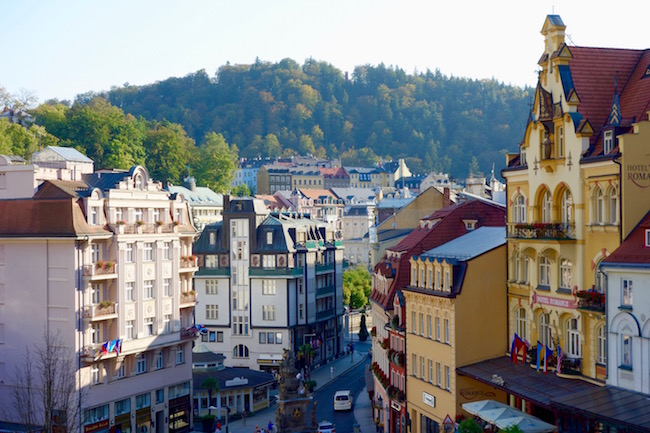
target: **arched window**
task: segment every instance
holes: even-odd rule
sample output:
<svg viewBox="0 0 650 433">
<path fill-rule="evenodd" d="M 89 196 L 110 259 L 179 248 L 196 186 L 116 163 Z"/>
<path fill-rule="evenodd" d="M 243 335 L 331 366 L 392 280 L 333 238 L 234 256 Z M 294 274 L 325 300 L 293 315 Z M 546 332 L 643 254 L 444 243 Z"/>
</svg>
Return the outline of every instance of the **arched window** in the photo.
<svg viewBox="0 0 650 433">
<path fill-rule="evenodd" d="M 552 330 L 551 332 L 550 315 L 548 314 L 541 314 L 539 321 L 539 340 L 543 345 L 553 349 Z"/>
<path fill-rule="evenodd" d="M 512 260 L 511 279 L 516 282 L 521 280 L 520 279 L 521 261 L 521 256 L 519 252 L 515 251 L 512 255 Z"/>
<path fill-rule="evenodd" d="M 596 264 L 594 268 L 595 275 L 594 276 L 594 289 L 600 293 L 604 293 L 606 289 L 606 282 L 605 275 L 601 272 L 600 267 L 600 259 Z"/>
<path fill-rule="evenodd" d="M 572 222 L 573 218 L 573 201 L 571 193 L 568 189 L 563 192 L 561 202 L 561 222 L 564 224 L 568 224 Z"/>
<path fill-rule="evenodd" d="M 594 202 L 595 206 L 595 222 L 600 223 L 605 223 L 605 205 L 604 196 L 602 191 L 599 187 L 595 193 L 595 198 Z"/>
<path fill-rule="evenodd" d="M 525 340 L 528 340 L 526 310 L 523 308 L 519 308 L 516 312 L 515 316 L 516 318 L 516 331 L 519 337 Z"/>
<path fill-rule="evenodd" d="M 244 345 L 239 345 L 235 346 L 233 350 L 233 358 L 248 358 L 249 356 L 249 349 Z"/>
<path fill-rule="evenodd" d="M 550 261 L 547 257 L 541 256 L 539 260 L 539 268 L 538 281 L 538 285 L 543 286 L 550 286 L 550 274 L 551 268 Z"/>
<path fill-rule="evenodd" d="M 611 224 L 618 224 L 618 193 L 617 188 L 611 187 L 608 191 L 608 222 Z"/>
<path fill-rule="evenodd" d="M 565 344 L 566 346 L 565 351 L 569 357 L 577 358 L 581 358 L 580 335 L 578 328 L 578 318 L 572 318 L 567 320 L 566 327 L 566 340 Z"/>
<path fill-rule="evenodd" d="M 542 223 L 550 223 L 552 219 L 552 199 L 550 191 L 546 191 L 543 196 L 542 201 Z"/>
<path fill-rule="evenodd" d="M 607 359 L 606 355 L 607 343 L 606 337 L 605 326 L 599 327 L 597 333 L 597 363 L 600 364 L 605 365 Z"/>
<path fill-rule="evenodd" d="M 514 201 L 513 212 L 513 219 L 515 223 L 526 223 L 526 198 L 522 195 L 518 195 Z"/>
<path fill-rule="evenodd" d="M 134 181 L 134 185 L 136 189 L 142 189 L 143 184 L 143 180 L 141 175 L 136 173 Z"/>
<path fill-rule="evenodd" d="M 572 263 L 566 259 L 562 259 L 560 263 L 560 277 L 559 286 L 560 288 L 569 289 L 572 287 Z"/>
</svg>

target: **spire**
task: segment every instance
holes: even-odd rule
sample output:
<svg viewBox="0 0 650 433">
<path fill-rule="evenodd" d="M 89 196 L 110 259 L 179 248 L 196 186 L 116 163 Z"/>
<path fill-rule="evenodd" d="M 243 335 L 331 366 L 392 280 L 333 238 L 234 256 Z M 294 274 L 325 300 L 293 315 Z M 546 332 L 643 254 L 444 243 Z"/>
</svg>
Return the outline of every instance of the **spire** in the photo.
<svg viewBox="0 0 650 433">
<path fill-rule="evenodd" d="M 621 116 L 620 97 L 618 89 L 618 80 L 616 75 L 614 81 L 615 89 L 611 107 L 608 117 L 606 126 L 619 126 L 621 121 Z"/>
</svg>

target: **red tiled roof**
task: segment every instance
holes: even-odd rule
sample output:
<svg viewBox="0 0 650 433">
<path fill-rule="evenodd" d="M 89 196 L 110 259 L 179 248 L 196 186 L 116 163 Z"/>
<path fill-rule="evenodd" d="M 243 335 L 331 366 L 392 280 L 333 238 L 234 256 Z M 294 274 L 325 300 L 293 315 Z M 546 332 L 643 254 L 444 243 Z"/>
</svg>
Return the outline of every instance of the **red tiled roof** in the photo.
<svg viewBox="0 0 650 433">
<path fill-rule="evenodd" d="M 650 230 L 650 213 L 649 211 L 637 226 L 617 249 L 609 256 L 602 261 L 606 263 L 626 263 L 645 264 L 650 267 L 650 247 L 645 247 L 646 235 L 646 230 Z"/>
<path fill-rule="evenodd" d="M 278 208 L 287 207 L 284 203 L 279 202 L 277 197 L 273 195 L 268 195 L 258 194 L 254 196 L 256 197 L 255 198 L 262 200 L 267 208 L 268 209 L 274 209 Z"/>
<path fill-rule="evenodd" d="M 410 258 L 448 242 L 466 233 L 467 231 L 463 220 L 477 220 L 476 228 L 487 226 L 499 227 L 504 226 L 506 217 L 505 208 L 476 200 L 460 205 L 452 205 L 434 212 L 433 216 L 438 215 L 442 219 L 431 228 L 417 228 L 395 246 L 387 249 L 387 253 L 400 251 L 401 255 L 397 261 L 384 258 L 375 267 L 375 272 L 385 274 L 388 267 L 386 262 L 390 262 L 391 268 L 395 269 L 395 277 L 385 295 L 373 289 L 369 297 L 387 310 L 391 310 L 393 299 L 396 293 L 408 285 L 410 278 Z"/>
<path fill-rule="evenodd" d="M 337 198 L 330 190 L 326 189 L 300 189 L 300 192 L 305 196 L 312 199 L 318 199 L 323 196 L 327 197 L 331 197 L 335 199 Z"/>
<path fill-rule="evenodd" d="M 321 174 L 325 177 L 330 178 L 334 177 L 341 178 L 345 178 L 349 177 L 348 173 L 347 172 L 344 168 L 340 167 L 319 167 L 320 171 Z"/>
</svg>

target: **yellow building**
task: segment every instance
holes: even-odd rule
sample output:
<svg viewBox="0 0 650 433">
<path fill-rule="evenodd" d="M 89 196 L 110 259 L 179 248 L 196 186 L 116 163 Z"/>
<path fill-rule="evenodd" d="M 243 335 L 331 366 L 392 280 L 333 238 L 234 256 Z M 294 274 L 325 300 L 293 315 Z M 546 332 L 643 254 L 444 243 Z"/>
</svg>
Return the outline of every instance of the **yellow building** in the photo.
<svg viewBox="0 0 650 433">
<path fill-rule="evenodd" d="M 501 356 L 507 350 L 506 329 L 506 287 L 503 280 L 506 270 L 505 227 L 482 227 L 411 259 L 411 284 L 402 291 L 406 300 L 407 322 L 406 330 L 407 398 L 412 432 L 438 431 L 447 417 L 454 421 L 463 403 L 490 398 L 505 400 L 505 392 L 496 393 L 488 386 L 456 374 L 456 368 Z M 480 317 L 490 316 L 488 321 Z"/>
<path fill-rule="evenodd" d="M 558 15 L 548 15 L 541 32 L 545 39 L 545 49 L 539 61 L 541 69 L 532 110 L 519 153 L 508 155 L 508 167 L 502 172 L 507 181 L 508 223 L 508 289 L 509 339 L 516 334 L 536 348 L 538 341 L 557 355 L 559 346 L 563 355 L 560 372 L 603 383 L 606 376 L 606 328 L 604 296 L 596 295 L 589 300 L 587 290 L 605 294 L 605 283 L 598 267 L 600 262 L 619 246 L 622 238 L 650 207 L 650 194 L 626 181 L 621 202 L 621 173 L 649 168 L 647 118 L 646 107 L 650 99 L 650 80 L 642 80 L 647 75 L 648 53 L 643 50 L 634 50 L 569 46 L 565 41 L 565 25 Z M 536 362 L 535 351 L 529 361 Z M 549 365 L 556 366 L 555 359 Z"/>
</svg>

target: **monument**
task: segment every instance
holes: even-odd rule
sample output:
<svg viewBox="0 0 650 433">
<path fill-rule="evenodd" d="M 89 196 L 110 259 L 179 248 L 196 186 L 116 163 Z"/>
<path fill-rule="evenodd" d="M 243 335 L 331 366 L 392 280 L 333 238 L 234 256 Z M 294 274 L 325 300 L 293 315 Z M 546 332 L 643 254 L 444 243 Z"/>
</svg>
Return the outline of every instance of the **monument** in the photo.
<svg viewBox="0 0 650 433">
<path fill-rule="evenodd" d="M 315 402 L 312 406 L 312 399 L 302 377 L 295 365 L 295 360 L 293 355 L 290 350 L 285 349 L 280 369 L 279 390 L 276 413 L 276 425 L 278 429 L 278 433 L 308 433 L 315 432 L 317 428 L 315 413 Z"/>
</svg>

